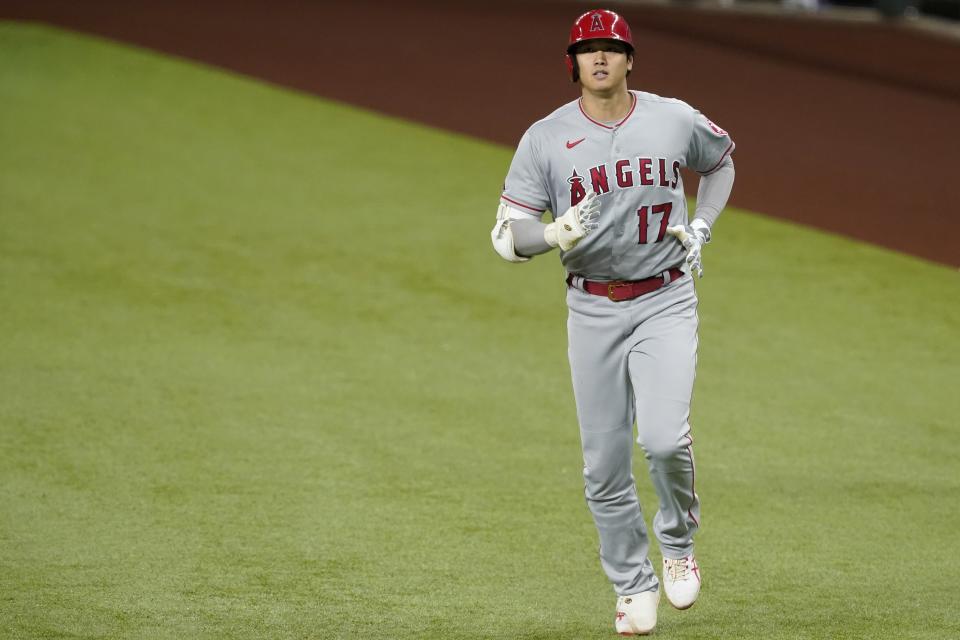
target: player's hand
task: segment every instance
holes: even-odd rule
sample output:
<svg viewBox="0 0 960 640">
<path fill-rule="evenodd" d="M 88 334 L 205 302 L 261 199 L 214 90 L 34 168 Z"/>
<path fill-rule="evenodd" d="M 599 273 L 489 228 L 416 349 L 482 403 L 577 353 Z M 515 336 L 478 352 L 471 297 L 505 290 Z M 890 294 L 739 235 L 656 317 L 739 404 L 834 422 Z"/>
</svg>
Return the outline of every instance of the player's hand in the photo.
<svg viewBox="0 0 960 640">
<path fill-rule="evenodd" d="M 696 272 L 697 276 L 701 278 L 703 274 L 702 259 L 702 248 L 709 240 L 709 229 L 705 226 L 678 225 L 667 227 L 666 233 L 678 239 L 687 251 L 686 260 L 682 270 L 688 273 Z"/>
<path fill-rule="evenodd" d="M 555 247 L 559 246 L 563 251 L 569 251 L 582 239 L 597 229 L 599 225 L 600 202 L 596 194 L 592 189 L 581 202 L 571 207 L 553 222 L 547 225 L 544 231 L 544 238 L 549 245 Z"/>
</svg>

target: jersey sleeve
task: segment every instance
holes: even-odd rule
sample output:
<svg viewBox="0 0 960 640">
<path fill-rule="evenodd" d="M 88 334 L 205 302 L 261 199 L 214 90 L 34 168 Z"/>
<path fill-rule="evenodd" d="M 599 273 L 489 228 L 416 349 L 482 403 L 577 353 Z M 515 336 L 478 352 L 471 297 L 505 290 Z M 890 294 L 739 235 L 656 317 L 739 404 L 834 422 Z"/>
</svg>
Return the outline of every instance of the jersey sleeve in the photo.
<svg viewBox="0 0 960 640">
<path fill-rule="evenodd" d="M 734 151 L 735 145 L 729 134 L 698 111 L 694 110 L 693 115 L 693 126 L 687 152 L 687 166 L 701 174 L 708 174 L 716 170 L 722 163 L 724 159 Z"/>
<path fill-rule="evenodd" d="M 536 147 L 534 137 L 528 129 L 521 139 L 505 179 L 501 200 L 506 204 L 536 216 L 544 212 L 549 206 L 549 195 L 543 175 L 543 169 L 540 155 Z"/>
</svg>

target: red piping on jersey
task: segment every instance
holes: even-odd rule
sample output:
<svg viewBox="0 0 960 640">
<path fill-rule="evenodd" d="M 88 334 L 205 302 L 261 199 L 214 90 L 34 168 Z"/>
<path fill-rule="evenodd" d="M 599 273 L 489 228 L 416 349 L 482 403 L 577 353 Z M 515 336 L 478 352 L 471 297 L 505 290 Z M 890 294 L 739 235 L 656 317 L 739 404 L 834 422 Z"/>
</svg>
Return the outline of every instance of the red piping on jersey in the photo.
<svg viewBox="0 0 960 640">
<path fill-rule="evenodd" d="M 688 509 L 688 515 L 699 528 L 700 524 L 692 512 L 693 507 L 697 502 L 697 497 L 695 489 L 695 465 L 692 450 L 693 441 L 692 434 L 688 433 L 689 442 L 686 448 L 691 464 L 691 485 L 692 499 L 690 507 Z"/>
<path fill-rule="evenodd" d="M 502 195 L 501 194 L 501 199 L 505 200 L 511 203 L 525 208 L 540 214 L 541 214 L 545 211 L 542 209 L 537 209 L 535 208 Z"/>
<path fill-rule="evenodd" d="M 735 147 L 735 145 L 732 141 L 728 147 L 721 156 L 720 160 L 709 170 L 701 173 L 701 175 L 707 175 L 717 170 L 722 163 L 725 159 L 732 151 Z"/>
<path fill-rule="evenodd" d="M 593 123 L 607 129 L 613 129 L 620 126 L 631 116 L 635 109 L 637 102 L 636 94 L 631 93 L 633 100 L 631 108 L 621 121 L 612 126 L 596 121 L 587 114 L 583 108 L 581 97 L 578 101 L 578 105 L 582 114 Z"/>
</svg>

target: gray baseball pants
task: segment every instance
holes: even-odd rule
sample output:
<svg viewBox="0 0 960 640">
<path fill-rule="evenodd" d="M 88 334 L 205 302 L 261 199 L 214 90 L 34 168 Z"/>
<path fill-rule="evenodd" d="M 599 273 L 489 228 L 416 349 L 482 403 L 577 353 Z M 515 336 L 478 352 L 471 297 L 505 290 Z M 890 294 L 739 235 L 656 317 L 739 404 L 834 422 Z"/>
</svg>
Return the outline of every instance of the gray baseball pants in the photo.
<svg viewBox="0 0 960 640">
<path fill-rule="evenodd" d="M 644 452 L 659 504 L 652 526 L 664 558 L 682 558 L 693 551 L 692 538 L 699 525 L 699 502 L 694 489 L 694 464 L 689 419 L 698 345 L 697 297 L 691 276 L 685 276 L 655 291 L 632 300 L 617 302 L 572 287 L 567 287 L 569 356 L 584 459 L 585 496 L 599 533 L 601 565 L 619 596 L 657 589 L 659 582 L 648 557 L 649 541 L 632 471 L 633 425 L 637 424 L 637 441 Z"/>
</svg>

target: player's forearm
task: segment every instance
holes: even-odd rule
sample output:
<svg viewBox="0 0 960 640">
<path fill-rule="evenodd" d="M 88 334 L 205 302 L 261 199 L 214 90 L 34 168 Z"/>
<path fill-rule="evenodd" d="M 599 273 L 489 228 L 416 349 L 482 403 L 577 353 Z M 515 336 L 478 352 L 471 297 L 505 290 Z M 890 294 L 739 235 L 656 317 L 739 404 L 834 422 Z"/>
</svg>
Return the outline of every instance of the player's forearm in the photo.
<svg viewBox="0 0 960 640">
<path fill-rule="evenodd" d="M 700 178 L 694 218 L 703 220 L 711 228 L 725 206 L 731 192 L 735 176 L 735 172 L 732 159 L 728 156 L 722 164 L 713 172 Z"/>
<path fill-rule="evenodd" d="M 514 220 L 511 224 L 515 250 L 518 255 L 529 257 L 545 253 L 553 248 L 545 239 L 544 231 L 548 224 L 535 220 Z"/>
</svg>

